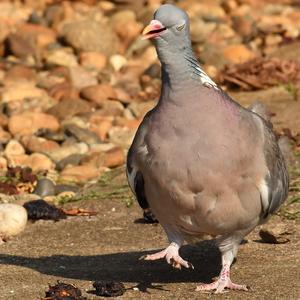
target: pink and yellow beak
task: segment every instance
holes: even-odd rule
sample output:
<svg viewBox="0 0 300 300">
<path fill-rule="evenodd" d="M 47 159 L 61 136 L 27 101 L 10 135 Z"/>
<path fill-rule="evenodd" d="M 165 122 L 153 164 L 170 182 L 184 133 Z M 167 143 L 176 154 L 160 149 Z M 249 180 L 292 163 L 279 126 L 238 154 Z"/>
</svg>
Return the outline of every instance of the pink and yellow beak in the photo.
<svg viewBox="0 0 300 300">
<path fill-rule="evenodd" d="M 142 33 L 143 36 L 142 39 L 149 39 L 154 38 L 158 36 L 166 29 L 163 25 L 162 23 L 157 20 L 152 20 L 144 29 Z"/>
</svg>

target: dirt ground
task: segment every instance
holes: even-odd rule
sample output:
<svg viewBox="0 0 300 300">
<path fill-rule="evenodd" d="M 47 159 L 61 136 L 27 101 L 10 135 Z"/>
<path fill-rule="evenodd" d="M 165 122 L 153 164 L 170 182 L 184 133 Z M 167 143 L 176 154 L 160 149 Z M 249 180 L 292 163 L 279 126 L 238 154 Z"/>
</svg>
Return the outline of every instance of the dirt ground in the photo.
<svg viewBox="0 0 300 300">
<path fill-rule="evenodd" d="M 103 299 L 91 293 L 93 282 L 100 280 L 117 281 L 126 284 L 126 293 L 118 299 L 268 299 L 291 300 L 300 299 L 300 87 L 300 52 L 299 1 L 292 0 L 278 1 L 263 0 L 255 1 L 174 1 L 191 14 L 192 36 L 193 45 L 207 72 L 217 82 L 224 74 L 224 64 L 250 63 L 243 73 L 237 72 L 229 76 L 231 84 L 219 82 L 234 99 L 246 107 L 258 100 L 265 104 L 277 132 L 288 137 L 285 152 L 296 152 L 293 163 L 299 170 L 294 174 L 289 203 L 275 220 L 269 220 L 275 227 L 280 224 L 287 227 L 289 242 L 282 244 L 266 244 L 261 241 L 256 228 L 241 245 L 236 263 L 232 267 L 232 281 L 252 287 L 249 292 L 229 292 L 219 295 L 196 292 L 195 287 L 201 282 L 210 282 L 220 271 L 220 254 L 212 241 L 202 241 L 197 244 L 183 246 L 181 255 L 195 266 L 194 270 L 174 270 L 164 261 L 147 262 L 138 260 L 142 255 L 168 246 L 166 237 L 160 225 L 145 224 L 141 220 L 142 213 L 136 202 L 132 203 L 123 170 L 117 177 L 96 179 L 102 171 L 124 164 L 124 151 L 129 145 L 133 134 L 146 110 L 152 108 L 159 95 L 160 75 L 154 49 L 140 41 L 141 30 L 150 21 L 155 5 L 166 1 L 67 1 L 47 0 L 41 1 L 0 1 L 0 168 L 15 160 L 36 170 L 60 170 L 59 179 L 80 181 L 99 180 L 93 186 L 85 188 L 79 201 L 63 204 L 67 208 L 81 207 L 98 213 L 94 217 L 71 217 L 57 222 L 49 221 L 28 222 L 24 232 L 0 246 L 0 300 L 43 300 L 49 284 L 54 285 L 58 280 L 76 285 L 88 300 Z M 254 68 L 253 58 L 267 58 L 266 62 Z M 30 129 L 23 125 L 32 120 L 39 120 Z M 269 81 L 276 72 L 282 80 Z M 273 65 L 274 74 L 268 74 L 269 67 Z"/>
<path fill-rule="evenodd" d="M 217 275 L 220 269 L 220 256 L 212 241 L 203 241 L 195 245 L 187 245 L 182 248 L 182 255 L 195 266 L 195 270 L 173 270 L 165 261 L 145 262 L 137 259 L 144 254 L 166 246 L 166 237 L 160 226 L 144 224 L 139 220 L 141 213 L 137 203 L 133 203 L 130 207 L 126 206 L 124 199 L 118 197 L 114 199 L 98 200 L 100 199 L 84 200 L 74 203 L 68 203 L 67 206 L 80 207 L 98 211 L 98 215 L 91 217 L 72 217 L 58 222 L 40 221 L 29 224 L 24 232 L 0 247 L 0 268 L 1 288 L 0 299 L 10 300 L 35 300 L 44 297 L 48 284 L 55 284 L 57 280 L 74 284 L 82 290 L 87 299 L 100 299 L 102 298 L 89 293 L 95 280 L 113 280 L 123 282 L 127 289 L 124 295 L 120 299 L 285 299 L 300 299 L 300 283 L 299 279 L 300 255 L 299 225 L 293 221 L 284 220 L 292 234 L 288 236 L 291 242 L 284 244 L 268 244 L 260 242 L 257 229 L 247 237 L 247 242 L 240 246 L 238 258 L 232 269 L 232 277 L 235 282 L 250 285 L 251 292 L 229 292 L 221 295 L 203 294 L 194 290 L 198 282 L 208 282 Z M 94 189 L 101 189 L 95 184 Z M 126 179 L 122 175 L 122 181 Z"/>
</svg>

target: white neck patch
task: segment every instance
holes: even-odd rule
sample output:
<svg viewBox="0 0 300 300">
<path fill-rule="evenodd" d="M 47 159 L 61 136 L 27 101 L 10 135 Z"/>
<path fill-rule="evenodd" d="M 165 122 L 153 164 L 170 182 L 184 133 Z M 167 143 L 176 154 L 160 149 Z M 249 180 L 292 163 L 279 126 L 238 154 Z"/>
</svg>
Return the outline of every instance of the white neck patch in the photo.
<svg viewBox="0 0 300 300">
<path fill-rule="evenodd" d="M 200 80 L 203 85 L 208 87 L 212 87 L 218 90 L 219 90 L 219 88 L 217 84 L 202 70 L 198 65 L 196 68 L 198 72 L 199 70 L 199 76 Z"/>
</svg>

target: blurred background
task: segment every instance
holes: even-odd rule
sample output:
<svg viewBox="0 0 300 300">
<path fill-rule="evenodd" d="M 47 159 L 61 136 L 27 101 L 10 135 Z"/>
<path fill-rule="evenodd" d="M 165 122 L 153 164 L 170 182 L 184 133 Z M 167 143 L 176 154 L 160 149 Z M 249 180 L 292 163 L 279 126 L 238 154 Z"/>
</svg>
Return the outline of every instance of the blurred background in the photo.
<svg viewBox="0 0 300 300">
<path fill-rule="evenodd" d="M 140 38 L 142 29 L 151 19 L 156 8 L 166 1 L 158 0 L 139 1 L 127 0 L 101 1 L 92 0 L 74 1 L 44 0 L 26 0 L 22 1 L 0 1 L 0 137 L 1 149 L 0 160 L 1 172 L 5 175 L 7 167 L 19 166 L 31 168 L 34 173 L 47 171 L 56 180 L 81 183 L 98 177 L 110 168 L 121 166 L 124 162 L 126 151 L 138 126 L 146 111 L 154 106 L 159 96 L 160 88 L 160 68 L 152 42 Z M 265 104 L 280 135 L 285 134 L 296 148 L 300 129 L 300 2 L 296 0 L 206 0 L 167 1 L 174 3 L 189 13 L 191 20 L 191 33 L 194 50 L 207 73 L 236 99 L 246 106 L 256 101 L 261 101 Z"/>
<path fill-rule="evenodd" d="M 29 223 L 22 235 L 0 247 L 1 278 L 5 278 L 3 282 L 2 299 L 33 299 L 44 294 L 44 288 L 50 280 L 71 278 L 88 290 L 90 280 L 107 279 L 142 283 L 151 288 L 151 282 L 170 283 L 164 298 L 161 289 L 153 290 L 154 299 L 173 299 L 175 293 L 181 300 L 186 296 L 185 287 L 192 291 L 194 282 L 209 279 L 219 273 L 204 264 L 199 273 L 171 273 L 163 266 L 152 276 L 146 266 L 136 262 L 142 249 L 165 246 L 165 237 L 159 226 L 142 226 L 142 213 L 134 200 L 126 182 L 124 165 L 127 151 L 137 128 L 146 112 L 156 104 L 160 93 L 160 67 L 152 41 L 140 39 L 142 30 L 150 21 L 156 8 L 165 3 L 172 3 L 187 11 L 191 20 L 191 34 L 194 51 L 205 71 L 230 95 L 244 106 L 260 101 L 265 105 L 266 113 L 271 119 L 289 164 L 291 183 L 289 199 L 260 235 L 263 242 L 280 245 L 275 247 L 252 242 L 258 240 L 258 230 L 249 238 L 251 242 L 241 247 L 241 260 L 252 272 L 244 281 L 261 288 L 262 294 L 249 293 L 244 299 L 271 299 L 264 291 L 272 289 L 278 299 L 296 299 L 297 255 L 300 240 L 296 236 L 300 215 L 300 0 L 182 0 L 174 1 L 152 0 L 86 0 L 76 1 L 42 0 L 7 1 L 1 0 L 0 4 L 0 203 L 14 203 L 25 206 L 29 219 L 63 219 L 67 216 L 85 216 L 89 217 L 50 223 Z M 0 239 L 7 223 L 0 204 Z M 137 294 L 138 288 L 129 292 L 133 299 L 148 299 L 149 293 Z M 271 279 L 266 275 L 262 281 L 256 275 L 259 267 L 268 269 Z M 280 264 L 274 264 L 263 256 L 267 250 Z M 118 253 L 132 250 L 125 256 Z M 23 228 L 16 229 L 15 234 L 22 232 Z M 202 258 L 194 255 L 192 261 Z M 209 259 L 216 265 L 214 256 Z M 239 277 L 245 276 L 242 268 Z"/>
</svg>

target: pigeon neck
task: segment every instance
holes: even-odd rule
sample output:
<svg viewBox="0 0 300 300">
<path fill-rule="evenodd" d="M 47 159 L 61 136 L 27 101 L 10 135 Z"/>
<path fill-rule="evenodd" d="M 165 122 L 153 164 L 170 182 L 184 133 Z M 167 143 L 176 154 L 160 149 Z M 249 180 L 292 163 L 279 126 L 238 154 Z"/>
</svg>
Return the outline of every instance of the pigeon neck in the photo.
<svg viewBox="0 0 300 300">
<path fill-rule="evenodd" d="M 207 87 L 213 87 L 218 89 L 217 85 L 211 80 L 207 74 L 203 71 L 193 53 L 191 46 L 184 49 L 183 48 L 181 52 L 177 50 L 173 52 L 166 48 L 158 49 L 158 56 L 161 62 L 162 66 L 162 80 L 163 84 L 162 89 L 164 90 L 166 88 L 177 93 L 189 90 L 189 91 L 198 90 L 200 86 Z"/>
</svg>

